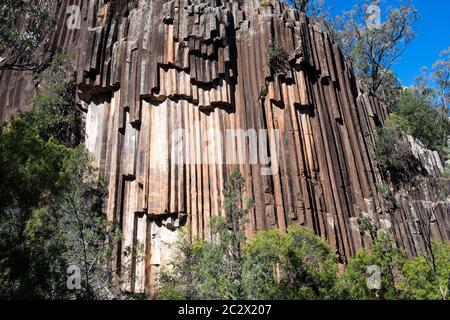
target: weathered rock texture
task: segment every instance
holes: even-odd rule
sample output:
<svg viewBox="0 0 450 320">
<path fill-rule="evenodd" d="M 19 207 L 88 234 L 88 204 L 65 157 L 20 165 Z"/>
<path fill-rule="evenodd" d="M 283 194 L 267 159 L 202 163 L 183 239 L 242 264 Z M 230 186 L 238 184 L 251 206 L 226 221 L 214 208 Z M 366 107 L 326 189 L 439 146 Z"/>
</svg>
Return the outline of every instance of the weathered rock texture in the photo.
<svg viewBox="0 0 450 320">
<path fill-rule="evenodd" d="M 128 289 L 139 292 L 151 288 L 157 269 L 166 261 L 170 251 L 167 245 L 176 238 L 177 230 L 186 224 L 194 236 L 209 238 L 208 221 L 214 216 L 222 214 L 222 187 L 232 166 L 227 159 L 228 153 L 219 148 L 223 144 L 235 157 L 247 144 L 243 139 L 227 135 L 227 129 L 254 129 L 267 144 L 257 149 L 258 157 L 244 150 L 244 159 L 238 161 L 246 179 L 245 196 L 255 199 L 255 207 L 250 213 L 248 233 L 275 227 L 282 231 L 292 224 L 304 225 L 329 241 L 342 259 L 355 254 L 360 248 L 370 246 L 370 236 L 359 231 L 357 219 L 364 216 L 371 217 L 378 228 L 391 228 L 399 244 L 405 247 L 410 255 L 416 254 L 422 245 L 414 230 L 414 212 L 432 208 L 424 202 L 410 202 L 408 196 L 398 200 L 400 209 L 393 214 L 385 209 L 377 188 L 379 177 L 373 156 L 374 132 L 387 118 L 387 111 L 372 94 L 362 92 L 355 80 L 351 63 L 343 57 L 337 45 L 305 16 L 276 1 L 245 0 L 243 6 L 236 1 L 155 0 L 139 1 L 139 6 L 126 15 L 127 1 L 106 1 L 62 0 L 57 4 L 58 28 L 48 41 L 48 50 L 62 50 L 72 53 L 80 104 L 86 111 L 86 145 L 94 153 L 98 167 L 109 179 L 109 197 L 105 212 L 110 219 L 120 222 L 125 237 L 123 246 L 145 244 L 146 259 L 134 265 L 135 276 Z M 0 113 L 3 118 L 24 107 L 35 90 L 29 75 L 3 71 L 0 75 Z M 280 43 L 289 55 L 289 69 L 274 75 L 267 63 L 267 56 L 273 43 Z M 438 239 L 449 239 L 448 202 L 437 204 L 434 232 Z M 81 5 L 82 21 L 80 30 L 68 30 L 66 7 L 71 4 Z M 195 159 L 180 164 L 180 155 L 174 147 L 181 145 L 183 159 Z M 182 140 L 174 135 L 178 128 L 185 130 Z"/>
</svg>

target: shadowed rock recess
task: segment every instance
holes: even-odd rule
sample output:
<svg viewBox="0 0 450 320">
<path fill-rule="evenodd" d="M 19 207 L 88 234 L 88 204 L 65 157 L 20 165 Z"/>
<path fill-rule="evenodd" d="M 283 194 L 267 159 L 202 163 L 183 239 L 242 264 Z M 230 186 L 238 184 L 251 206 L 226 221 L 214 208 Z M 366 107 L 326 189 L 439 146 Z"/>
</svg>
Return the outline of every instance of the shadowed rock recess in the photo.
<svg viewBox="0 0 450 320">
<path fill-rule="evenodd" d="M 210 238 L 208 223 L 212 216 L 222 215 L 222 191 L 225 179 L 235 163 L 239 163 L 246 181 L 244 196 L 254 199 L 255 205 L 249 214 L 248 233 L 274 228 L 285 231 L 288 225 L 299 224 L 312 229 L 331 244 L 343 262 L 363 247 L 370 247 L 370 235 L 359 230 L 357 218 L 370 217 L 378 228 L 389 229 L 411 257 L 424 248 L 414 228 L 418 213 L 434 210 L 433 232 L 436 239 L 449 240 L 448 202 L 431 202 L 427 196 L 414 200 L 407 194 L 397 200 L 398 210 L 387 209 L 377 185 L 381 180 L 374 158 L 375 129 L 386 120 L 387 110 L 372 94 L 365 92 L 356 82 L 351 63 L 344 58 L 336 44 L 304 15 L 277 1 L 140 0 L 127 15 L 128 0 L 63 0 L 56 3 L 57 29 L 47 40 L 41 55 L 62 50 L 71 54 L 78 89 L 77 102 L 85 114 L 86 144 L 101 171 L 109 180 L 109 197 L 104 209 L 108 218 L 121 224 L 124 236 L 122 247 L 143 243 L 145 248 L 145 259 L 135 262 L 129 290 L 135 292 L 151 291 L 158 270 L 170 256 L 169 244 L 175 240 L 181 227 L 190 228 L 194 237 Z M 0 73 L 0 117 L 4 119 L 17 112 L 26 109 L 39 87 L 36 78 L 25 72 L 5 71 Z M 439 158 L 411 140 L 416 152 L 432 175 L 441 175 L 442 169 Z M 284 48 L 287 60 L 281 71 L 270 68 L 267 62 L 269 51 L 276 46 Z M 69 5 L 78 5 L 81 9 L 81 29 L 68 29 Z M 258 148 L 249 152 L 247 136 L 258 140 Z M 119 247 L 117 263 L 123 258 Z"/>
</svg>

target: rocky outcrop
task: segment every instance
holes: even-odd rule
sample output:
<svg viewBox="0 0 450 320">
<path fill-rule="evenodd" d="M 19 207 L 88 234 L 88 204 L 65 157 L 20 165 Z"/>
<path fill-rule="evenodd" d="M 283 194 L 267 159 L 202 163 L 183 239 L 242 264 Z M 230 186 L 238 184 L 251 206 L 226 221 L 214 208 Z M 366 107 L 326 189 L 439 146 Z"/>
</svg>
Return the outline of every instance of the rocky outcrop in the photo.
<svg viewBox="0 0 450 320">
<path fill-rule="evenodd" d="M 344 58 L 336 44 L 304 15 L 277 1 L 141 0 L 136 8 L 127 15 L 127 0 L 105 1 L 61 0 L 55 8 L 58 18 L 57 30 L 47 41 L 46 51 L 69 51 L 73 58 L 80 107 L 86 111 L 86 146 L 95 155 L 96 163 L 109 180 L 109 198 L 105 208 L 108 218 L 121 224 L 124 235 L 123 247 L 140 243 L 145 245 L 145 259 L 135 262 L 129 290 L 139 292 L 150 290 L 159 267 L 166 261 L 179 228 L 188 227 L 194 237 L 210 238 L 208 223 L 212 216 L 222 215 L 222 189 L 230 169 L 238 163 L 246 180 L 244 194 L 256 201 L 249 215 L 248 235 L 273 227 L 284 233 L 288 225 L 301 224 L 313 230 L 329 242 L 342 260 L 353 255 L 361 248 L 370 246 L 371 237 L 358 229 L 358 218 L 370 217 L 378 228 L 390 228 L 399 242 L 413 255 L 419 242 L 412 226 L 414 210 L 423 210 L 422 206 L 401 205 L 401 213 L 394 214 L 385 209 L 376 184 L 380 180 L 373 153 L 375 131 L 386 119 L 387 111 L 373 95 L 362 90 L 355 80 L 351 63 Z M 0 73 L 0 113 L 3 118 L 22 109 L 38 87 L 27 74 L 9 71 Z M 434 235 L 440 239 L 449 239 L 448 202 L 443 204 L 435 223 L 438 227 Z M 286 68 L 274 70 L 267 64 L 267 57 L 274 46 L 284 47 Z M 81 16 L 80 29 L 67 29 L 68 5 L 79 5 Z"/>
<path fill-rule="evenodd" d="M 431 233 L 436 239 L 449 240 L 450 221 L 449 219 L 450 209 L 450 185 L 448 177 L 439 155 L 436 151 L 427 150 L 420 141 L 411 136 L 407 137 L 412 153 L 417 160 L 418 169 L 423 171 L 423 174 L 418 176 L 408 185 L 403 186 L 395 195 L 395 204 L 396 210 L 392 212 L 392 227 L 395 231 L 398 243 L 404 248 L 410 257 L 419 255 L 427 251 L 423 236 L 419 235 L 419 225 L 427 224 L 430 228 Z"/>
</svg>

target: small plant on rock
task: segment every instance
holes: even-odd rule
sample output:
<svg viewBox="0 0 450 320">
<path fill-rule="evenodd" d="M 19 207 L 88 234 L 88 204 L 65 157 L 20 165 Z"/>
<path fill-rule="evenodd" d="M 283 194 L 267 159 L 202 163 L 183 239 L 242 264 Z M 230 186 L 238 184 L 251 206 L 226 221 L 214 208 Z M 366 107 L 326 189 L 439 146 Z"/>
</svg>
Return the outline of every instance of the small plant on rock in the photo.
<svg viewBox="0 0 450 320">
<path fill-rule="evenodd" d="M 275 41 L 276 42 L 273 42 L 272 46 L 269 50 L 267 57 L 267 62 L 270 68 L 273 73 L 281 73 L 285 71 L 289 68 L 288 57 L 289 59 L 288 54 L 284 48 L 279 42 Z"/>
</svg>

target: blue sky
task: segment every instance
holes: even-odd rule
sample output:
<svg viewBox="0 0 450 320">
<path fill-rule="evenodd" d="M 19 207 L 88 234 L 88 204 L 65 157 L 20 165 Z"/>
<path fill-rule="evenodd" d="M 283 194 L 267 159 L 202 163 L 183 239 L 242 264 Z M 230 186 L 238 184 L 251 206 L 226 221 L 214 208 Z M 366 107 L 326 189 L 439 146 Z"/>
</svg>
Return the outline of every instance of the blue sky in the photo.
<svg viewBox="0 0 450 320">
<path fill-rule="evenodd" d="M 439 57 L 439 53 L 450 46 L 450 0 L 414 0 L 414 4 L 419 12 L 420 16 L 415 26 L 416 33 L 416 37 L 410 44 L 404 54 L 393 68 L 398 75 L 403 85 L 408 86 L 413 84 L 415 77 L 420 73 L 420 69 L 424 66 L 431 68 L 433 64 Z M 342 9 L 350 9 L 357 0 L 334 0 L 336 4 L 336 10 L 342 11 Z M 387 3 L 394 2 L 394 0 L 388 0 Z"/>
</svg>

